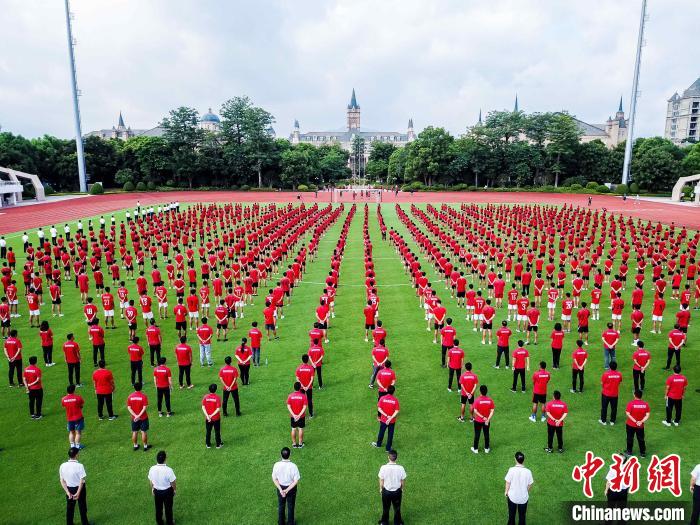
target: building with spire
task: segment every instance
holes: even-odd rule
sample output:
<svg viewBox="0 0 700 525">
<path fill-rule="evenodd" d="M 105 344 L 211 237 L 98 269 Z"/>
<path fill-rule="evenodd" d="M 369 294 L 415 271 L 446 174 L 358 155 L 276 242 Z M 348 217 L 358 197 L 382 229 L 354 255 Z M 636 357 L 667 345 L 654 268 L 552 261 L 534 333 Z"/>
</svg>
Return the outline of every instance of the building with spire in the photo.
<svg viewBox="0 0 700 525">
<path fill-rule="evenodd" d="M 667 102 L 667 111 L 664 137 L 679 145 L 693 143 L 698 141 L 700 137 L 700 132 L 698 132 L 698 119 L 700 116 L 700 77 L 695 82 L 684 91 L 681 97 L 676 91 Z"/>
<path fill-rule="evenodd" d="M 104 139 L 112 139 L 127 140 L 127 139 L 141 134 L 148 130 L 141 130 L 133 129 L 125 125 L 124 119 L 121 110 L 118 116 L 118 121 L 116 126 L 112 126 L 111 129 L 103 129 L 90 132 L 85 135 L 85 137 L 94 136 Z"/>
<path fill-rule="evenodd" d="M 353 143 L 357 137 L 362 138 L 364 143 L 364 156 L 367 161 L 373 143 L 378 141 L 393 144 L 398 147 L 402 147 L 414 140 L 416 136 L 413 125 L 413 119 L 409 119 L 406 132 L 390 131 L 378 131 L 361 128 L 361 108 L 357 101 L 355 90 L 353 88 L 350 100 L 346 109 L 346 123 L 344 128 L 324 131 L 313 131 L 302 133 L 300 129 L 299 121 L 295 119 L 293 130 L 289 137 L 290 141 L 294 144 L 307 143 L 317 146 L 332 144 L 338 144 L 347 151 L 352 151 Z"/>
</svg>

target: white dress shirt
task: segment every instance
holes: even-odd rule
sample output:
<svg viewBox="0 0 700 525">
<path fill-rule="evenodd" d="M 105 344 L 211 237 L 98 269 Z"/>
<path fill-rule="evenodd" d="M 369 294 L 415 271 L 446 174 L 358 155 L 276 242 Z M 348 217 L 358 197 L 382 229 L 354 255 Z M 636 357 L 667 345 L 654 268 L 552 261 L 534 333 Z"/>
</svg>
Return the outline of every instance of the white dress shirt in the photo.
<svg viewBox="0 0 700 525">
<path fill-rule="evenodd" d="M 401 488 L 402 481 L 406 479 L 407 475 L 403 466 L 393 463 L 389 463 L 382 466 L 379 471 L 378 477 L 384 481 L 383 487 L 388 491 L 395 491 Z"/>
<path fill-rule="evenodd" d="M 528 486 L 533 483 L 533 477 L 531 471 L 527 468 L 517 464 L 509 469 L 505 478 L 510 484 L 507 496 L 514 504 L 526 504 L 529 498 Z"/>
<path fill-rule="evenodd" d="M 72 488 L 76 488 L 80 486 L 80 481 L 86 477 L 86 472 L 83 465 L 76 460 L 71 459 L 60 465 L 59 472 L 59 478 L 65 481 L 66 486 Z"/>
<path fill-rule="evenodd" d="M 149 469 L 148 478 L 151 482 L 155 490 L 166 490 L 171 488 L 171 483 L 175 481 L 176 479 L 173 469 L 164 464 L 156 464 Z"/>
<path fill-rule="evenodd" d="M 611 481 L 616 478 L 616 473 L 614 469 L 612 467 L 608 472 L 606 476 L 606 481 Z M 623 475 L 620 480 L 620 491 L 630 488 L 629 484 L 625 483 Z M 614 492 L 619 492 L 614 490 L 613 490 L 611 486 L 610 490 Z"/>
<path fill-rule="evenodd" d="M 289 460 L 281 460 L 274 464 L 272 472 L 272 478 L 277 480 L 280 485 L 286 487 L 290 485 L 294 482 L 300 480 L 300 473 L 297 466 Z"/>
<path fill-rule="evenodd" d="M 694 467 L 694 468 L 691 473 L 691 476 L 695 478 L 695 480 L 696 486 L 700 486 L 700 464 L 699 464 Z"/>
</svg>

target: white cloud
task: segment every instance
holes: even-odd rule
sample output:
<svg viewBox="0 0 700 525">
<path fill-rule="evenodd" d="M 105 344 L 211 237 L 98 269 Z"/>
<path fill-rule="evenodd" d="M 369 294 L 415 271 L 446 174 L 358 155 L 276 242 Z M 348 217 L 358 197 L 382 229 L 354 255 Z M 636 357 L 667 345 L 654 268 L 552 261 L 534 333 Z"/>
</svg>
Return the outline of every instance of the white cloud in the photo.
<svg viewBox="0 0 700 525">
<path fill-rule="evenodd" d="M 621 94 L 628 109 L 640 0 L 493 0 L 489 2 L 449 0 L 382 0 L 295 1 L 267 0 L 256 3 L 173 0 L 116 0 L 97 2 L 74 0 L 76 48 L 84 131 L 112 126 L 120 109 L 131 127 L 153 127 L 173 106 L 190 105 L 204 112 L 210 105 L 216 110 L 227 97 L 246 94 L 275 115 L 278 135 L 286 135 L 297 117 L 304 130 L 338 128 L 344 124 L 344 109 L 353 86 L 357 91 L 365 127 L 402 130 L 411 116 L 418 127 L 441 124 L 456 134 L 475 121 L 479 110 L 511 109 L 516 91 L 524 111 L 566 110 L 589 122 L 601 122 L 615 111 Z M 49 133 L 67 137 L 73 134 L 62 2 L 31 0 L 0 0 L 2 43 L 0 49 L 0 124 L 4 129 L 32 136 Z M 670 0 L 649 3 L 648 44 L 644 49 L 637 132 L 642 135 L 662 134 L 667 97 L 691 84 L 700 73 L 689 58 L 696 40 L 695 25 L 700 9 L 696 0 Z"/>
</svg>

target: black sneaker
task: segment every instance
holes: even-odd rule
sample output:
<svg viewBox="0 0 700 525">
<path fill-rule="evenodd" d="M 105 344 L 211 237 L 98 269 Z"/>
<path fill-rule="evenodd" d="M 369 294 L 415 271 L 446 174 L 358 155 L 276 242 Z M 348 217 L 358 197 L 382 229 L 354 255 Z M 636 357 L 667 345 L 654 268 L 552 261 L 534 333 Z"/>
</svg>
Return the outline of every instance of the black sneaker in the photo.
<svg viewBox="0 0 700 525">
<path fill-rule="evenodd" d="M 143 451 L 146 452 L 152 448 L 152 446 L 150 445 L 144 445 L 143 447 Z"/>
<path fill-rule="evenodd" d="M 118 418 L 119 416 L 115 414 L 115 415 L 110 416 L 109 419 L 111 421 L 112 421 Z"/>
</svg>

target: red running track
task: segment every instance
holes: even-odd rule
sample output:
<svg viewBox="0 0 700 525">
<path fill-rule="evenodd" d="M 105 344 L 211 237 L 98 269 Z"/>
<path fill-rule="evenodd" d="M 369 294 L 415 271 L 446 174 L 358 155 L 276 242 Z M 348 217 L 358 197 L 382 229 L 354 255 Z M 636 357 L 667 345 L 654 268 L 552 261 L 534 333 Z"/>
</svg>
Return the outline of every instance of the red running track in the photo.
<svg viewBox="0 0 700 525">
<path fill-rule="evenodd" d="M 184 191 L 161 193 L 155 192 L 114 194 L 80 197 L 54 202 L 0 209 L 0 235 L 52 224 L 59 224 L 82 217 L 95 216 L 134 206 L 138 200 L 143 206 L 173 201 L 188 202 L 311 202 L 327 203 L 331 201 L 331 192 L 319 192 L 317 198 L 313 193 L 275 192 L 247 192 L 219 191 L 213 192 Z M 515 192 L 417 192 L 412 195 L 401 191 L 396 197 L 393 192 L 385 192 L 382 200 L 386 203 L 459 203 L 463 202 L 492 203 L 546 204 L 587 206 L 588 194 L 562 194 Z M 594 195 L 592 205 L 594 209 L 606 208 L 610 212 L 621 213 L 646 220 L 657 221 L 700 230 L 700 208 L 641 200 L 638 204 L 632 199 L 624 201 L 619 197 L 607 195 Z M 352 192 L 344 191 L 341 199 L 336 191 L 336 202 L 353 202 Z M 360 198 L 358 191 L 354 202 L 376 202 L 376 197 Z"/>
</svg>

